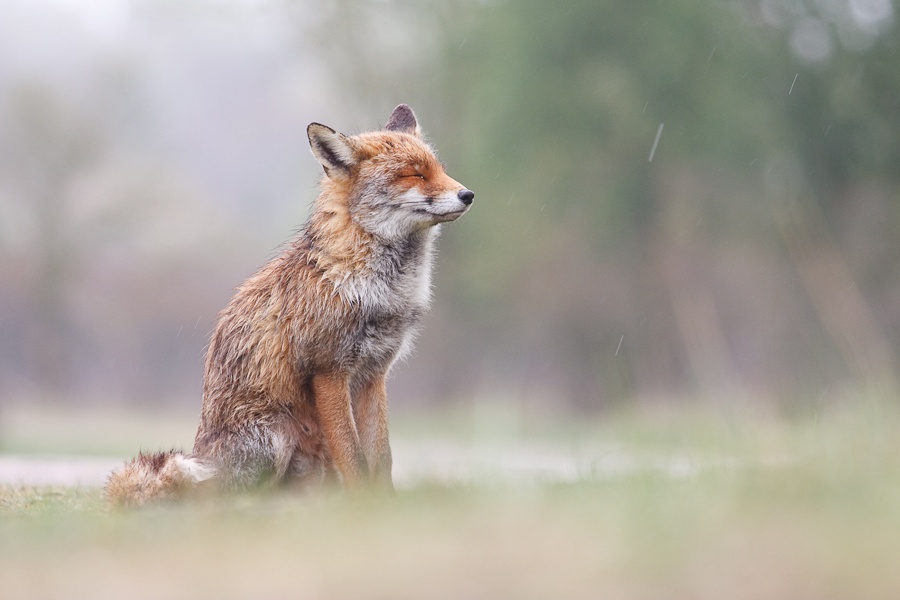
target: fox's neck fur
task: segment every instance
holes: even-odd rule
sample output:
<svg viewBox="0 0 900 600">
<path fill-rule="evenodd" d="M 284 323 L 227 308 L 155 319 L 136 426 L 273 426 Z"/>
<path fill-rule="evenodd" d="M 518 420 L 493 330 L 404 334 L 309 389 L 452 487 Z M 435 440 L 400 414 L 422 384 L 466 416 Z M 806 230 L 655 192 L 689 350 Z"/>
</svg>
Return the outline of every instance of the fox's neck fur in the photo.
<svg viewBox="0 0 900 600">
<path fill-rule="evenodd" d="M 323 190 L 317 199 L 313 211 L 298 242 L 307 255 L 306 259 L 320 270 L 324 279 L 332 285 L 335 293 L 347 304 L 365 309 L 385 310 L 424 309 L 431 302 L 431 275 L 435 240 L 441 226 L 424 227 L 397 238 L 386 238 L 369 232 L 354 220 L 346 199 L 352 197 L 352 193 L 344 182 L 336 182 L 326 177 L 322 181 Z"/>
</svg>

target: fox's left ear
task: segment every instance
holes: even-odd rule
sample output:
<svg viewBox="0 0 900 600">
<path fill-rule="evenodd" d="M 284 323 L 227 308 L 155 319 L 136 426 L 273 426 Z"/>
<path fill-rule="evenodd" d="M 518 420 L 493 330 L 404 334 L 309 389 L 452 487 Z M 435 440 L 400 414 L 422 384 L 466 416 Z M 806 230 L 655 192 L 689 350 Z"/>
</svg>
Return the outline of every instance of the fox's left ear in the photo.
<svg viewBox="0 0 900 600">
<path fill-rule="evenodd" d="M 407 104 L 400 104 L 392 111 L 384 130 L 403 132 L 420 137 L 421 133 L 416 116 L 412 109 Z"/>
<path fill-rule="evenodd" d="M 344 135 L 324 125 L 317 123 L 312 123 L 308 126 L 307 131 L 312 153 L 324 168 L 326 174 L 331 177 L 337 174 L 348 176 L 352 167 L 356 164 L 357 160 L 349 139 Z"/>
</svg>

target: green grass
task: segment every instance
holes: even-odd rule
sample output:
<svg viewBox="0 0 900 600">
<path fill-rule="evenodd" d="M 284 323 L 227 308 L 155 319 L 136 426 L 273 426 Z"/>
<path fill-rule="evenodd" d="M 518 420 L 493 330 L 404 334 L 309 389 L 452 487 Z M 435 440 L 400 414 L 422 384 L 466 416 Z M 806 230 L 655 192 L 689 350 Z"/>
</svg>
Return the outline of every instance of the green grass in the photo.
<svg viewBox="0 0 900 600">
<path fill-rule="evenodd" d="M 671 454 L 722 459 L 705 468 L 675 475 L 651 468 L 586 478 L 573 483 L 426 485 L 399 491 L 395 497 L 351 498 L 339 496 L 249 496 L 130 512 L 108 511 L 98 490 L 0 488 L 0 598 L 568 598 L 701 599 L 818 598 L 900 598 L 900 421 L 895 410 L 873 405 L 862 406 L 799 419 L 723 419 L 707 414 L 622 416 L 572 428 L 573 445 L 604 438 L 642 460 Z"/>
</svg>

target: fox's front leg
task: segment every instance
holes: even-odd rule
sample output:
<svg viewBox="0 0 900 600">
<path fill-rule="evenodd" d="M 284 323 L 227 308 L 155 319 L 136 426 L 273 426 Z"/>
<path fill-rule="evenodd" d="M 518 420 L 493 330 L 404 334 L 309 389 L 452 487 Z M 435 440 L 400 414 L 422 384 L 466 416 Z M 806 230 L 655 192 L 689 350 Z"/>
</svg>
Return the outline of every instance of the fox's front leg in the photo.
<svg viewBox="0 0 900 600">
<path fill-rule="evenodd" d="M 353 488 L 365 485 L 369 479 L 367 462 L 360 441 L 353 415 L 348 379 L 346 375 L 339 373 L 314 375 L 312 385 L 315 398 L 315 404 L 319 420 L 335 465 L 341 475 L 345 488 Z"/>
<path fill-rule="evenodd" d="M 361 445 L 371 472 L 372 481 L 377 485 L 389 489 L 393 489 L 391 474 L 392 466 L 392 458 L 388 430 L 388 418 L 386 388 L 385 377 L 380 377 L 362 386 L 354 400 L 354 412 Z"/>
</svg>

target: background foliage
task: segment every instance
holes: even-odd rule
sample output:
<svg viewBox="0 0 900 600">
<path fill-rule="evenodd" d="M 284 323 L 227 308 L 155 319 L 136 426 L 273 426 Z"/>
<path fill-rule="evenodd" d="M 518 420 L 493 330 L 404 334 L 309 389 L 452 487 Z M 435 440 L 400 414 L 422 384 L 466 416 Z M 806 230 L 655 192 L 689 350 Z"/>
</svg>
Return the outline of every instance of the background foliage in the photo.
<svg viewBox="0 0 900 600">
<path fill-rule="evenodd" d="M 473 213 L 444 232 L 438 264 L 437 300 L 416 354 L 392 380 L 395 406 L 504 398 L 531 408 L 564 407 L 590 411 L 639 398 L 706 397 L 725 406 L 747 397 L 765 407 L 788 408 L 837 399 L 848 386 L 896 392 L 900 330 L 900 41 L 897 5 L 887 0 L 674 0 L 637 3 L 615 0 L 291 1 L 210 3 L 155 0 L 85 3 L 8 0 L 0 26 L 0 406 L 32 401 L 198 405 L 203 349 L 216 315 L 235 285 L 266 260 L 304 219 L 318 172 L 306 149 L 304 126 L 315 119 L 350 133 L 378 126 L 397 102 L 411 103 L 453 176 L 478 193 Z"/>
</svg>

